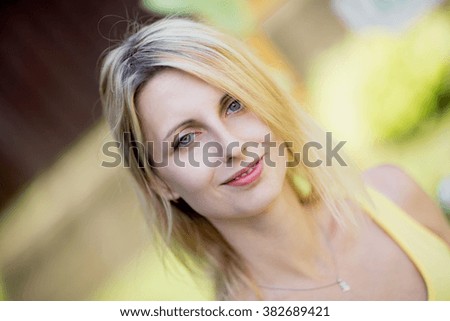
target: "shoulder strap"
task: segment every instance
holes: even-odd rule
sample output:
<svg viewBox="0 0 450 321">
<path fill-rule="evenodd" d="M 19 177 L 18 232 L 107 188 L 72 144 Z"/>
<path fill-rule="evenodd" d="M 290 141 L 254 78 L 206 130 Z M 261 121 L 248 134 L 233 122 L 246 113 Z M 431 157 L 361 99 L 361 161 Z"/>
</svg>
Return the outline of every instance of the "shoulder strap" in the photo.
<svg viewBox="0 0 450 321">
<path fill-rule="evenodd" d="M 415 220 L 391 200 L 378 191 L 367 185 L 367 189 L 375 207 L 375 209 L 363 200 L 362 206 L 375 222 L 398 244 L 414 263 L 424 279 L 428 289 L 428 296 L 429 300 L 450 300 L 450 249 L 446 243 L 439 237 L 427 228 Z"/>
</svg>

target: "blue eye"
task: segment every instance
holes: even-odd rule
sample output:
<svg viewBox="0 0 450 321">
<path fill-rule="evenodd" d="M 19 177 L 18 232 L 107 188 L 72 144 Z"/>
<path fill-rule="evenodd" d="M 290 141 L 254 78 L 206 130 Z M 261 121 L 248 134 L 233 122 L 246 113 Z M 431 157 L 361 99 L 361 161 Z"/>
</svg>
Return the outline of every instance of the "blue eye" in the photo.
<svg viewBox="0 0 450 321">
<path fill-rule="evenodd" d="M 176 149 L 179 147 L 186 147 L 193 142 L 197 133 L 196 132 L 192 132 L 177 138 L 173 145 L 174 145 L 174 149 Z"/>
<path fill-rule="evenodd" d="M 243 107 L 241 103 L 237 100 L 233 100 L 228 106 L 226 111 L 226 115 L 231 115 L 229 114 L 235 113 L 243 109 Z"/>
</svg>

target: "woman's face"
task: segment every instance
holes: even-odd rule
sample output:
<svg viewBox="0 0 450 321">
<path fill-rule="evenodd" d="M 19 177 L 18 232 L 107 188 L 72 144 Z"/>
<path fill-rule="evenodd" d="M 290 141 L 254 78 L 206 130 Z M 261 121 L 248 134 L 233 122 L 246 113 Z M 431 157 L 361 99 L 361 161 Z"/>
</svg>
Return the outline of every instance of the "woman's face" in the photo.
<svg viewBox="0 0 450 321">
<path fill-rule="evenodd" d="M 270 129 L 241 103 L 220 90 L 184 72 L 172 69 L 167 69 L 156 74 L 143 88 L 138 98 L 137 104 L 146 140 L 153 142 L 152 160 L 158 165 L 156 172 L 169 188 L 173 198 L 181 197 L 197 212 L 209 219 L 222 219 L 254 216 L 265 210 L 281 194 L 286 172 L 286 157 L 278 154 L 280 141 L 275 141 Z M 270 148 L 264 148 L 263 142 L 267 133 L 276 144 Z M 243 170 L 247 172 L 234 179 L 237 173 Z M 246 142 L 247 148 L 241 149 Z"/>
</svg>

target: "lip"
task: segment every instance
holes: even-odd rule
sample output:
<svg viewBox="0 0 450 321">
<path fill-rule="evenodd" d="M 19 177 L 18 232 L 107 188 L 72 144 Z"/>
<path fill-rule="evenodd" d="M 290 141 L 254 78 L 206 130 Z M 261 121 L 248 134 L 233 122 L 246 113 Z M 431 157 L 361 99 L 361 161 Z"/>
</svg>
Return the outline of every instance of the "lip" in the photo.
<svg viewBox="0 0 450 321">
<path fill-rule="evenodd" d="M 262 157 L 248 165 L 247 167 L 241 170 L 236 173 L 223 183 L 223 185 L 238 186 L 242 186 L 247 185 L 253 182 L 259 178 L 262 172 L 263 168 L 262 155 Z M 252 171 L 250 173 L 243 177 L 237 178 L 238 177 L 249 170 L 252 168 Z"/>
</svg>

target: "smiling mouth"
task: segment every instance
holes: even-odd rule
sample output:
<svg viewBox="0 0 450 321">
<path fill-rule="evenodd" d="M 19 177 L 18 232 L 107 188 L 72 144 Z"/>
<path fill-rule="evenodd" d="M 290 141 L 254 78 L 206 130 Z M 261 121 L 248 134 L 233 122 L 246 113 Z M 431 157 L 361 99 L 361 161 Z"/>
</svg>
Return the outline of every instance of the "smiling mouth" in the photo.
<svg viewBox="0 0 450 321">
<path fill-rule="evenodd" d="M 248 166 L 235 174 L 229 179 L 222 184 L 223 185 L 240 186 L 247 185 L 251 183 L 257 179 L 261 175 L 262 169 L 262 161 L 263 155 L 262 157 L 248 165 Z"/>
</svg>

